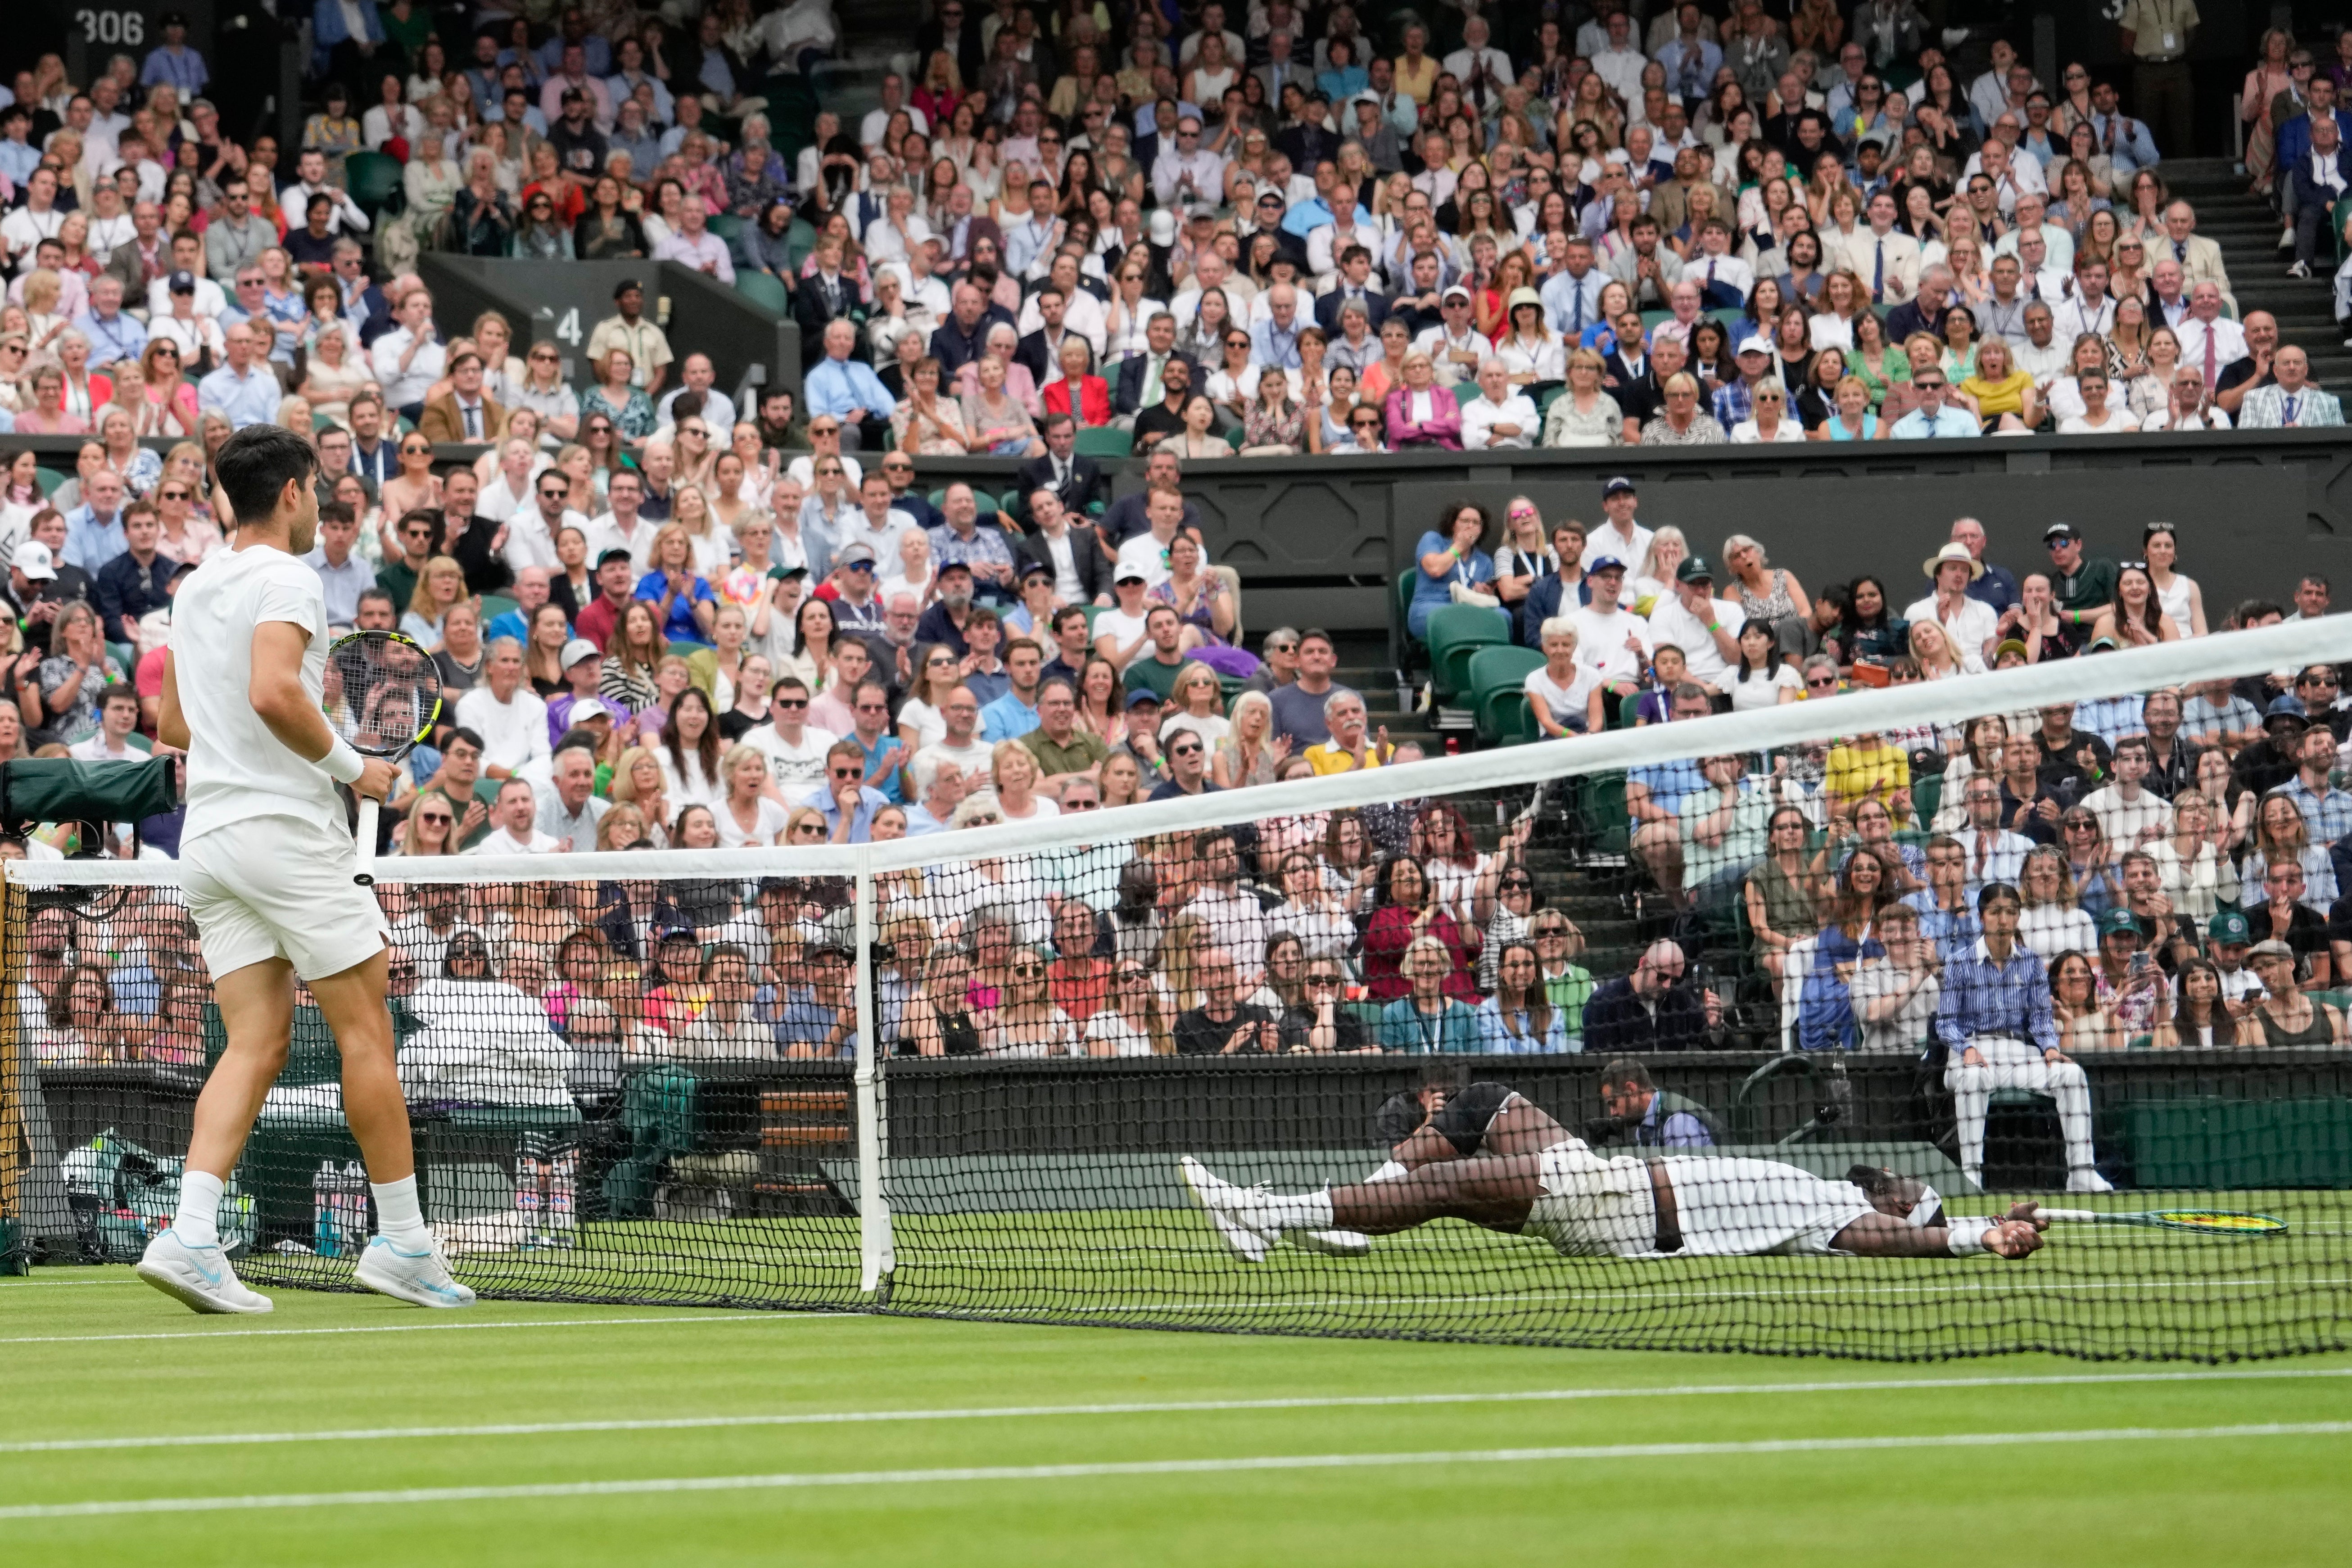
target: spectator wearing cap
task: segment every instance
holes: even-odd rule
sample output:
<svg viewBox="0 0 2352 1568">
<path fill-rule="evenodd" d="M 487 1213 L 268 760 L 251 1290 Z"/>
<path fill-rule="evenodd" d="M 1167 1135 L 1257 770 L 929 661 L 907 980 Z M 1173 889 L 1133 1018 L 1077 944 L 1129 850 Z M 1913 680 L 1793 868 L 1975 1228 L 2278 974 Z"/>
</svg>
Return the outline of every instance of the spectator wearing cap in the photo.
<svg viewBox="0 0 2352 1568">
<path fill-rule="evenodd" d="M 1739 658 L 1738 632 L 1745 618 L 1738 604 L 1714 597 L 1714 571 L 1704 556 L 1687 555 L 1675 568 L 1674 591 L 1659 595 L 1647 618 L 1647 640 L 1653 648 L 1675 647 L 1682 652 L 1686 678 L 1706 689 L 1711 696 L 1723 694 L 1728 688 L 1731 670 Z"/>
<path fill-rule="evenodd" d="M 587 721 L 590 703 L 609 717 L 610 710 L 597 696 L 602 656 L 598 644 L 577 635 L 565 643 L 559 655 L 559 663 L 568 689 L 546 700 L 551 743 L 561 738 L 565 732 Z"/>
<path fill-rule="evenodd" d="M 1749 333 L 1739 342 L 1735 358 L 1738 376 L 1719 388 L 1714 395 L 1712 408 L 1716 422 L 1727 430 L 1753 417 L 1755 393 L 1765 382 L 1779 382 L 1771 342 L 1759 334 Z"/>
<path fill-rule="evenodd" d="M 1475 379 L 1479 367 L 1495 352 L 1493 342 L 1473 324 L 1473 300 L 1469 290 L 1458 283 L 1446 288 L 1440 296 L 1439 321 L 1423 329 L 1413 341 L 1413 351 L 1429 355 L 1436 380 L 1448 388 Z M 1391 444 L 1403 445 L 1391 434 Z"/>
<path fill-rule="evenodd" d="M 2050 557 L 2052 591 L 2062 619 L 2071 626 L 2088 627 L 2114 603 L 2120 569 L 2116 562 L 2106 557 L 2086 557 L 2083 538 L 2073 523 L 2057 520 L 2044 528 L 2043 542 Z"/>
<path fill-rule="evenodd" d="M 1901 616 L 1907 625 L 1931 620 L 1941 627 L 1958 658 L 1989 658 L 2001 623 L 1994 607 L 1970 595 L 1969 591 L 1984 574 L 1985 567 L 1963 543 L 1948 542 L 1922 564 L 1934 591 L 1906 607 Z"/>
<path fill-rule="evenodd" d="M 604 364 L 614 348 L 627 352 L 632 364 L 631 381 L 652 399 L 658 396 L 675 356 L 662 328 L 644 317 L 644 285 L 636 279 L 624 279 L 614 289 L 615 314 L 600 321 L 592 332 L 585 352 L 585 362 L 592 366 Z"/>
</svg>

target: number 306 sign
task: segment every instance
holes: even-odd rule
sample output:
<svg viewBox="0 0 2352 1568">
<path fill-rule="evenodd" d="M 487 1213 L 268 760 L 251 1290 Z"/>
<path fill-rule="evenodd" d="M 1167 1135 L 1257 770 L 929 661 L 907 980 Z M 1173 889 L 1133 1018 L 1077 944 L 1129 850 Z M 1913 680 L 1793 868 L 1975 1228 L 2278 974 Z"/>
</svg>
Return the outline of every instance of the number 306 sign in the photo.
<svg viewBox="0 0 2352 1568">
<path fill-rule="evenodd" d="M 76 6 L 72 11 L 74 38 L 92 51 L 125 51 L 142 60 L 147 51 L 165 43 L 161 17 L 174 13 L 185 18 L 188 27 L 185 47 L 210 54 L 213 43 L 213 6 L 205 0 L 115 0 L 111 3 Z"/>
</svg>

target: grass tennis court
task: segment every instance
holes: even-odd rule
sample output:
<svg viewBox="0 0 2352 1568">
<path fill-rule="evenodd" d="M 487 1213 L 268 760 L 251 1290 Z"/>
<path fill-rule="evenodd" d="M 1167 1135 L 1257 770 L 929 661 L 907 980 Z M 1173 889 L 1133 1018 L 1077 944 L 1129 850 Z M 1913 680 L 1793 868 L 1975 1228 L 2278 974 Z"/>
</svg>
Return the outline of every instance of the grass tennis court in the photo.
<svg viewBox="0 0 2352 1568">
<path fill-rule="evenodd" d="M 0 1445 L 0 1551 L 11 1563 L 323 1564 L 1111 1563 L 1663 1561 L 2068 1563 L 2339 1563 L 2352 1509 L 2352 1354 L 2218 1367 L 2104 1365 L 2032 1355 L 1908 1366 L 1796 1359 L 1159 1332 L 829 1314 L 488 1302 L 471 1314 L 425 1314 L 371 1297 L 281 1289 L 268 1319 L 195 1319 L 114 1269 L 46 1269 L 0 1285 L 5 1419 Z M 1297 1292 L 1342 1266 L 1322 1261 L 1253 1288 Z M 2175 1312 L 2204 1311 L 2220 1276 L 2167 1292 Z M 1480 1238 L 1435 1231 L 1428 1243 L 1461 1256 Z M 1961 1280 L 1990 1278 L 1990 1263 L 1946 1270 Z"/>
</svg>

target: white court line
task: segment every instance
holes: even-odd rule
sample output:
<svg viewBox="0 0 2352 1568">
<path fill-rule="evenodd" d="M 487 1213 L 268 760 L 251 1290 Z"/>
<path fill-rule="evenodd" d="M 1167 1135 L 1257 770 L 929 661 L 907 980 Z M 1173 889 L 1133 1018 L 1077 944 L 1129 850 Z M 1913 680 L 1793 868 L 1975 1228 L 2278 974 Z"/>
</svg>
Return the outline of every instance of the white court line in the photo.
<svg viewBox="0 0 2352 1568">
<path fill-rule="evenodd" d="M 687 1307 L 677 1316 L 600 1319 L 563 1319 L 493 1321 L 433 1320 L 410 1323 L 297 1329 L 256 1329 L 35 1336 L 0 1338 L 0 1344 L 17 1344 L 367 1334 L 412 1331 L 566 1329 L 629 1325 L 693 1324 L 756 1321 L 777 1322 L 869 1320 L 872 1314 L 847 1311 L 789 1310 L 705 1315 Z"/>
<path fill-rule="evenodd" d="M 75 1438 L 0 1443 L 0 1454 L 660 1431 L 1024 1418 L 1553 1403 L 1605 1399 L 1937 1390 L 2158 1384 L 2352 1377 L 2352 1367 L 2336 1368 L 2238 1369 L 2171 1373 L 2095 1373 L 1606 1387 L 1380 1395 L 1300 1396 L 1247 1399 L 747 1415 L 743 1415 L 282 1432 Z"/>
<path fill-rule="evenodd" d="M 2209 1441 L 2262 1437 L 2352 1436 L 2352 1421 L 2173 1428 L 2119 1427 L 2063 1431 L 1948 1434 L 1357 1454 L 1284 1455 L 1115 1462 L 678 1478 L 341 1492 L 151 1498 L 0 1507 L 0 1521 L 554 1499 L 863 1486 L 887 1487 L 1078 1479 L 1654 1458 L 1743 1457 L 1830 1452 L 2067 1445 L 2105 1442 Z"/>
</svg>

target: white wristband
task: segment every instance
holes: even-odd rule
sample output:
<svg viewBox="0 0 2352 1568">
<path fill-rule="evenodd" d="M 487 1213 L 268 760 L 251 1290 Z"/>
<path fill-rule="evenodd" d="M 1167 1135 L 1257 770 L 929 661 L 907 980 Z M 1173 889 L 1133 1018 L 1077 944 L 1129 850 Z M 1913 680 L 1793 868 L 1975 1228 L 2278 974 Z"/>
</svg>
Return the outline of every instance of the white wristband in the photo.
<svg viewBox="0 0 2352 1568">
<path fill-rule="evenodd" d="M 338 736 L 333 741 L 328 752 L 320 761 L 320 764 L 336 782 L 348 785 L 355 784 L 364 772 L 365 761 L 347 741 Z"/>
<path fill-rule="evenodd" d="M 1952 1256 L 1960 1257 L 1980 1254 L 1987 1251 L 1983 1237 L 2000 1222 L 1988 1217 L 1962 1217 L 1950 1220 L 1948 1226 L 1948 1247 Z"/>
</svg>

